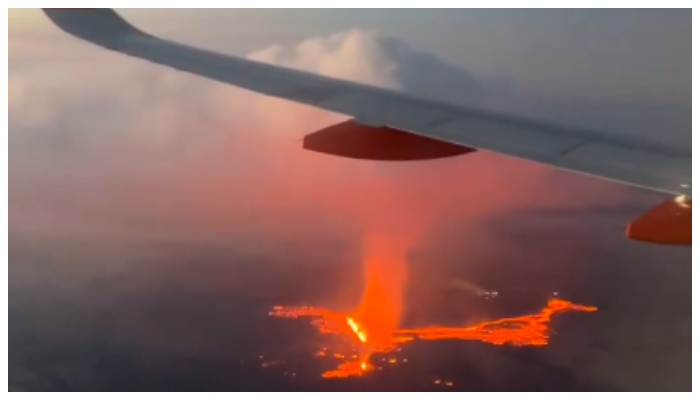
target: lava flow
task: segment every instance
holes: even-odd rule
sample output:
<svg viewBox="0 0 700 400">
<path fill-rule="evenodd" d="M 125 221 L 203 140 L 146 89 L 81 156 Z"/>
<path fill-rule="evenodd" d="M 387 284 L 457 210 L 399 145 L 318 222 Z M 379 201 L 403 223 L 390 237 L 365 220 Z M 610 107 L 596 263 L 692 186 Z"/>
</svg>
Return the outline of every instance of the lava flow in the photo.
<svg viewBox="0 0 700 400">
<path fill-rule="evenodd" d="M 353 360 L 342 364 L 336 369 L 323 373 L 323 378 L 338 378 L 363 375 L 374 368 L 368 358 L 374 353 L 387 353 L 398 350 L 402 344 L 416 340 L 476 340 L 495 345 L 532 346 L 543 346 L 549 343 L 549 324 L 554 314 L 572 311 L 595 312 L 597 307 L 579 305 L 562 299 L 555 298 L 549 300 L 546 306 L 536 314 L 498 319 L 467 327 L 436 327 L 401 329 L 392 330 L 389 340 L 377 345 L 369 345 L 370 339 L 359 323 L 352 318 L 326 309 L 306 307 L 299 308 L 275 306 L 270 314 L 277 317 L 294 318 L 307 317 L 312 319 L 312 323 L 324 334 L 345 334 L 357 343 L 359 347 L 358 354 L 338 356 L 338 358 Z M 393 365 L 398 360 L 393 358 L 388 361 Z M 318 355 L 326 355 L 326 351 Z"/>
<path fill-rule="evenodd" d="M 434 327 L 403 329 L 399 327 L 403 314 L 403 293 L 406 280 L 406 256 L 412 237 L 407 234 L 389 234 L 377 231 L 367 236 L 364 245 L 364 269 L 365 289 L 358 307 L 350 313 L 340 313 L 320 308 L 306 307 L 294 308 L 278 306 L 273 308 L 271 315 L 278 317 L 295 318 L 306 317 L 311 319 L 314 325 L 322 334 L 339 334 L 350 338 L 355 347 L 352 353 L 330 352 L 325 348 L 316 354 L 320 356 L 333 355 L 336 359 L 347 360 L 336 368 L 322 374 L 326 378 L 339 378 L 362 375 L 375 368 L 381 370 L 382 366 L 372 364 L 372 354 L 399 352 L 401 344 L 418 340 L 477 340 L 495 345 L 536 346 L 547 345 L 549 338 L 549 324 L 554 314 L 569 311 L 596 311 L 595 307 L 582 306 L 557 298 L 549 300 L 548 305 L 537 314 L 505 318 L 465 327 Z M 399 363 L 399 358 L 389 357 L 388 364 Z M 407 362 L 406 358 L 401 358 L 401 362 Z"/>
</svg>

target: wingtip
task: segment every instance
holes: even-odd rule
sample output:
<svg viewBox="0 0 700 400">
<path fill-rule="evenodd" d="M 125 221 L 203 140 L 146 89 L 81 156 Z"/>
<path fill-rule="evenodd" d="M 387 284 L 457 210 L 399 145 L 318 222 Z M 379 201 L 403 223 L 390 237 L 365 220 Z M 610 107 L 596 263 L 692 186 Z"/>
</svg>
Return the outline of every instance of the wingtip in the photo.
<svg viewBox="0 0 700 400">
<path fill-rule="evenodd" d="M 117 12 L 110 8 L 44 8 L 43 11 L 52 22 L 62 30 L 70 34 L 85 40 L 107 47 L 112 47 L 116 41 L 130 35 L 144 35 L 144 33 L 133 26 L 120 16 Z"/>
</svg>

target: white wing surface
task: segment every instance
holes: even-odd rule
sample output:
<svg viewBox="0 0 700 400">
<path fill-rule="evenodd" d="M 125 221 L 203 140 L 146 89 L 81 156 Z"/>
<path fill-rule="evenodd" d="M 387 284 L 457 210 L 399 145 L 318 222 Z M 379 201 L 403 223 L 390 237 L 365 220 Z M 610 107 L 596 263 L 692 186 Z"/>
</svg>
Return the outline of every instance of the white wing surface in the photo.
<svg viewBox="0 0 700 400">
<path fill-rule="evenodd" d="M 682 148 L 582 129 L 571 128 L 540 121 L 422 99 L 407 94 L 367 85 L 318 75 L 196 48 L 155 37 L 134 27 L 111 9 L 44 9 L 45 14 L 62 30 L 107 49 L 260 93 L 355 117 L 359 121 L 371 121 L 372 125 L 391 127 L 453 144 L 491 151 L 577 172 L 671 194 L 691 195 L 692 148 Z"/>
</svg>

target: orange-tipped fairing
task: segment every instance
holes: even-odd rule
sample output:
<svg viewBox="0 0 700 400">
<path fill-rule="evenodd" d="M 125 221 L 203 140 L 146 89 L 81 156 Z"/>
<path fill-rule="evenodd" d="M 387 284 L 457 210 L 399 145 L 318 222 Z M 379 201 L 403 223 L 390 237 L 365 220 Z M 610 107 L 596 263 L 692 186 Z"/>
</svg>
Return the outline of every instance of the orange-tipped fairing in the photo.
<svg viewBox="0 0 700 400">
<path fill-rule="evenodd" d="M 627 233 L 628 237 L 635 240 L 659 244 L 676 245 L 683 245 L 688 246 L 692 245 L 692 203 L 690 198 L 685 196 L 680 196 L 674 199 L 668 200 L 655 207 L 635 220 L 628 226 Z"/>
</svg>

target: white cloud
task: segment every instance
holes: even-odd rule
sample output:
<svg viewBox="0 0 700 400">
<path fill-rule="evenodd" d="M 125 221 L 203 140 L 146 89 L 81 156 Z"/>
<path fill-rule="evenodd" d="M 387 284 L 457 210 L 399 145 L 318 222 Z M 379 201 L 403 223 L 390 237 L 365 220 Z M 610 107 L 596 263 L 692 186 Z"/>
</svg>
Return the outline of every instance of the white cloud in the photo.
<svg viewBox="0 0 700 400">
<path fill-rule="evenodd" d="M 451 65 L 428 53 L 415 49 L 399 40 L 373 32 L 356 29 L 324 37 L 319 37 L 306 40 L 295 46 L 285 46 L 275 45 L 251 54 L 251 58 L 257 60 L 313 72 L 334 77 L 352 80 L 383 87 L 405 91 L 420 95 L 461 103 L 476 102 L 484 96 L 488 85 L 466 71 Z"/>
</svg>

